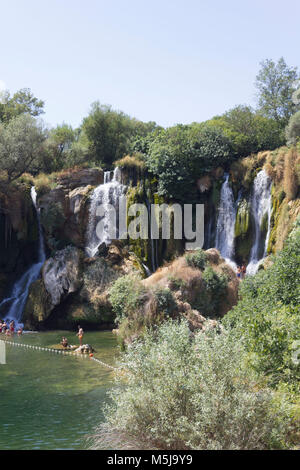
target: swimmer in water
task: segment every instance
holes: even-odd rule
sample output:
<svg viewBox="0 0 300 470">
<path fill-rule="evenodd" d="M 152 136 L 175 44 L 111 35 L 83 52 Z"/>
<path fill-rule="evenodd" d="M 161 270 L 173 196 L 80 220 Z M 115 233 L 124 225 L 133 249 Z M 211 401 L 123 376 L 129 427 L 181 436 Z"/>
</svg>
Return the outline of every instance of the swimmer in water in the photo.
<svg viewBox="0 0 300 470">
<path fill-rule="evenodd" d="M 62 348 L 67 348 L 68 344 L 68 341 L 66 337 L 63 337 L 61 343 L 61 345 L 64 347 Z"/>
</svg>

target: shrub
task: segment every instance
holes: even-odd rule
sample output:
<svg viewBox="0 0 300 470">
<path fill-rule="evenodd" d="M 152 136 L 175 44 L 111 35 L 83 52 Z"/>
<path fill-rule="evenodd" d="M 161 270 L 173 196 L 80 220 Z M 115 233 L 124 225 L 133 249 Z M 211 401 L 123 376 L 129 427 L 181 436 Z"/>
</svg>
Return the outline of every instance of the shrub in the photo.
<svg viewBox="0 0 300 470">
<path fill-rule="evenodd" d="M 127 155 L 121 159 L 114 162 L 114 166 L 116 167 L 120 167 L 122 169 L 126 169 L 130 170 L 131 169 L 135 169 L 140 171 L 144 169 L 145 167 L 145 162 L 144 162 L 142 154 L 137 154 L 133 155 Z"/>
<path fill-rule="evenodd" d="M 155 297 L 157 304 L 157 308 L 159 312 L 163 312 L 165 316 L 172 316 L 177 310 L 177 306 L 171 290 L 168 288 L 164 288 L 160 289 L 156 289 L 154 292 Z"/>
<path fill-rule="evenodd" d="M 209 266 L 204 269 L 203 275 L 204 289 L 197 298 L 193 306 L 199 310 L 205 315 L 217 315 L 220 305 L 221 301 L 225 294 L 227 287 L 227 279 L 224 274 L 220 274 L 216 272 Z"/>
<path fill-rule="evenodd" d="M 251 361 L 256 370 L 267 375 L 270 384 L 275 385 L 281 381 L 293 384 L 297 387 L 300 376 L 299 366 L 292 362 L 293 343 L 300 339 L 300 318 L 299 314 L 300 294 L 300 228 L 296 226 L 287 241 L 283 250 L 273 258 L 274 264 L 266 270 L 258 272 L 255 276 L 246 277 L 240 288 L 241 299 L 233 310 L 227 314 L 223 321 L 226 327 L 234 327 L 237 338 L 243 338 L 243 342 L 251 357 Z"/>
<path fill-rule="evenodd" d="M 37 191 L 39 195 L 41 195 L 45 194 L 55 187 L 57 185 L 56 184 L 50 176 L 43 173 L 40 173 L 39 175 L 34 178 L 34 184 Z"/>
<path fill-rule="evenodd" d="M 21 183 L 29 184 L 30 185 L 34 185 L 34 177 L 29 173 L 23 173 L 18 179 L 17 181 Z"/>
<path fill-rule="evenodd" d="M 129 317 L 142 305 L 142 301 L 144 297 L 145 290 L 138 277 L 133 275 L 127 275 L 121 277 L 115 281 L 109 291 L 109 299 L 112 305 L 113 310 L 116 315 L 116 320 L 119 324 L 125 317 Z"/>
<path fill-rule="evenodd" d="M 190 253 L 185 256 L 188 265 L 196 268 L 202 270 L 204 269 L 207 261 L 207 256 L 204 250 L 200 249 L 194 253 Z"/>
<path fill-rule="evenodd" d="M 219 333 L 212 329 L 191 338 L 187 324 L 169 321 L 160 326 L 155 333 L 147 331 L 143 342 L 137 342 L 124 354 L 120 363 L 122 368 L 117 376 L 116 387 L 109 393 L 112 403 L 105 410 L 106 423 L 98 428 L 92 444 L 92 448 L 135 449 L 259 449 L 280 448 L 285 444 L 288 421 L 279 405 L 275 411 L 272 392 L 260 386 L 258 375 L 246 368 L 240 344 L 224 331 Z"/>
</svg>

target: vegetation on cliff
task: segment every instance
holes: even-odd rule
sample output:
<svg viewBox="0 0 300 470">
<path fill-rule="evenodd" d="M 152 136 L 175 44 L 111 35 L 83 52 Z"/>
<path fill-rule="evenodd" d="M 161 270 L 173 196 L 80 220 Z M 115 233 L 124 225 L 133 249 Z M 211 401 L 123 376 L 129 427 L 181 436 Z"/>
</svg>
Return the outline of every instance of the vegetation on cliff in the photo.
<svg viewBox="0 0 300 470">
<path fill-rule="evenodd" d="M 291 448 L 299 443 L 300 423 L 299 380 L 299 339 L 300 331 L 299 314 L 300 294 L 299 290 L 300 268 L 300 227 L 298 222 L 287 241 L 284 248 L 273 260 L 273 264 L 269 269 L 243 281 L 239 302 L 224 318 L 218 326 L 206 323 L 193 334 L 185 319 L 169 320 L 158 326 L 149 328 L 144 332 L 143 338 L 135 341 L 126 351 L 119 362 L 116 385 L 110 393 L 111 401 L 105 412 L 106 422 L 97 429 L 91 443 L 91 448 L 140 449 L 272 449 Z M 195 257 L 197 265 L 199 260 L 202 270 L 206 262 L 204 255 Z M 127 284 L 129 294 L 135 290 L 135 283 Z M 116 286 L 114 294 L 120 295 L 120 291 Z"/>
<path fill-rule="evenodd" d="M 237 301 L 238 282 L 234 272 L 224 261 L 216 250 L 212 249 L 205 252 L 201 250 L 183 256 L 157 270 L 153 275 L 143 280 L 133 275 L 122 277 L 115 281 L 109 291 L 109 299 L 116 317 L 116 321 L 118 328 L 117 333 L 122 345 L 130 343 L 135 339 L 142 336 L 149 327 L 160 324 L 169 318 L 186 318 L 192 330 L 203 327 L 203 323 L 207 317 L 215 319 L 221 318 Z M 212 324 L 216 324 L 215 320 L 212 320 Z"/>
</svg>

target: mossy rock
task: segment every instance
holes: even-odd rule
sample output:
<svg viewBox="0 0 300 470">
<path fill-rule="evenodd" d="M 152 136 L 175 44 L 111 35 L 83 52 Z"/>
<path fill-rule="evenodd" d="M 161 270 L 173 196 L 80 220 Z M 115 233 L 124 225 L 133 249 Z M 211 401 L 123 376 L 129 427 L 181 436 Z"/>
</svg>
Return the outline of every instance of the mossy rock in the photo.
<svg viewBox="0 0 300 470">
<path fill-rule="evenodd" d="M 249 202 L 244 198 L 239 204 L 236 217 L 235 226 L 235 250 L 236 260 L 240 263 L 244 263 L 248 262 L 251 249 L 253 242 L 253 223 L 250 206 Z"/>
<path fill-rule="evenodd" d="M 44 286 L 42 279 L 40 279 L 31 284 L 25 308 L 23 314 L 22 321 L 27 329 L 39 329 L 40 325 L 42 325 L 49 316 L 51 311 L 50 300 L 49 296 Z"/>
</svg>

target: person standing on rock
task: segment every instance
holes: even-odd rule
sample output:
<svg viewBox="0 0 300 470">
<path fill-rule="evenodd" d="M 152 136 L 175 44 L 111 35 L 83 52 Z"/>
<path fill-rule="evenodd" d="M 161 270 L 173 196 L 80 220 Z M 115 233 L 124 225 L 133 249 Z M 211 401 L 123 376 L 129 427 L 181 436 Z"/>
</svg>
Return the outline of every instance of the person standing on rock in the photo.
<svg viewBox="0 0 300 470">
<path fill-rule="evenodd" d="M 80 343 L 80 346 L 82 346 L 82 342 L 83 334 L 84 334 L 83 330 L 80 326 L 79 324 L 78 327 L 78 331 L 77 335 L 79 339 Z"/>
</svg>

